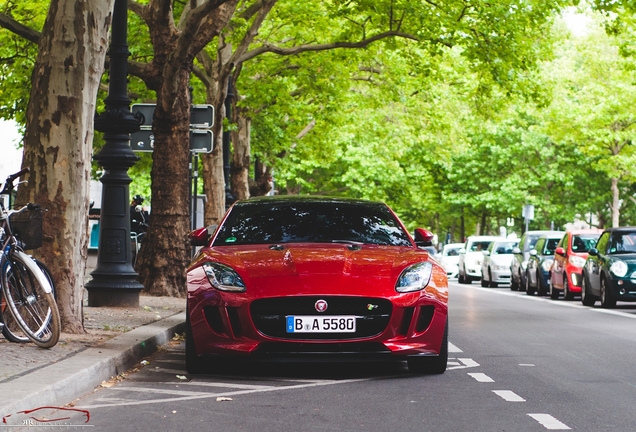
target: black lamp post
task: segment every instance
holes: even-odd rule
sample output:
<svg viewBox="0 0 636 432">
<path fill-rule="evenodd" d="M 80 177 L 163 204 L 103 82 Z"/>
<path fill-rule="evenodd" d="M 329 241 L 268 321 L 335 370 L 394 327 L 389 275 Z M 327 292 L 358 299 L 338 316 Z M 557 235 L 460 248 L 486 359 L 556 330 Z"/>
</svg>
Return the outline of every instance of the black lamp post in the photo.
<svg viewBox="0 0 636 432">
<path fill-rule="evenodd" d="M 111 42 L 108 53 L 110 58 L 109 91 L 105 100 L 106 110 L 95 118 L 95 129 L 104 133 L 105 146 L 93 157 L 103 168 L 104 173 L 100 180 L 103 185 L 97 265 L 92 274 L 92 279 L 85 286 L 88 291 L 88 306 L 116 306 L 139 307 L 139 294 L 144 286 L 136 281 L 137 274 L 132 265 L 130 231 L 129 185 L 132 181 L 128 174 L 128 170 L 139 158 L 133 152 L 130 146 L 130 134 L 139 130 L 141 121 L 130 112 L 130 100 L 127 94 L 127 59 L 130 54 L 127 43 L 127 0 L 115 0 L 111 34 Z"/>
<path fill-rule="evenodd" d="M 230 136 L 231 132 L 229 130 L 223 132 L 223 165 L 224 171 L 225 193 L 225 198 L 226 210 L 236 199 L 231 192 L 230 181 Z M 231 83 L 232 81 L 231 75 L 228 79 L 227 89 L 227 93 L 225 101 L 225 116 L 228 120 L 231 120 L 231 114 L 232 100 L 234 95 Z"/>
</svg>

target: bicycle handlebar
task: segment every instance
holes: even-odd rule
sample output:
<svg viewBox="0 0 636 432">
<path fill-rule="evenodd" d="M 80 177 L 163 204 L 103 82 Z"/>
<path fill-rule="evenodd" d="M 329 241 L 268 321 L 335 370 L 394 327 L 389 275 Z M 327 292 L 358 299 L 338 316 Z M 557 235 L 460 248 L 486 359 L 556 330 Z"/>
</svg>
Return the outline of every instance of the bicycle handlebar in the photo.
<svg viewBox="0 0 636 432">
<path fill-rule="evenodd" d="M 26 167 L 14 174 L 8 176 L 6 180 L 3 188 L 1 192 L 0 191 L 0 195 L 9 194 L 13 189 L 14 188 L 13 183 L 16 179 L 29 172 L 30 172 L 30 167 Z"/>
</svg>

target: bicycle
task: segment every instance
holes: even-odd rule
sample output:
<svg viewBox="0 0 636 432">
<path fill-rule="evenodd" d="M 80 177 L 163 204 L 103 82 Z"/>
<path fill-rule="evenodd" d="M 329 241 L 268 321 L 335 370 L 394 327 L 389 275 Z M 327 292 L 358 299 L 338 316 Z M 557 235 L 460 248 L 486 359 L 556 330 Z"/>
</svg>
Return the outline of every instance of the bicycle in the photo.
<svg viewBox="0 0 636 432">
<path fill-rule="evenodd" d="M 60 316 L 49 279 L 34 259 L 25 253 L 23 249 L 34 249 L 41 246 L 41 215 L 39 206 L 30 203 L 20 209 L 6 210 L 0 205 L 0 243 L 2 247 L 0 254 L 0 282 L 2 290 L 2 331 L 7 339 L 22 343 L 27 338 L 40 347 L 49 348 L 55 345 L 59 339 L 61 328 Z M 13 193 L 13 182 L 25 173 L 30 172 L 28 167 L 8 177 L 0 195 Z M 20 214 L 28 216 L 26 223 L 20 220 Z M 39 215 L 39 226 L 30 222 L 37 220 Z M 21 223 L 22 227 L 14 230 Z"/>
</svg>

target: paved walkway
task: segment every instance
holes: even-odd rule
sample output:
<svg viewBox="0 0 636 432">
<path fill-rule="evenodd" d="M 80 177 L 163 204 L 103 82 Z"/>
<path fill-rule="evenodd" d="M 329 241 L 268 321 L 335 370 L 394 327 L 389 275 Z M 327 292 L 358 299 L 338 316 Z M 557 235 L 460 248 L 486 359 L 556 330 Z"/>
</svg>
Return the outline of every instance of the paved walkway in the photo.
<svg viewBox="0 0 636 432">
<path fill-rule="evenodd" d="M 57 345 L 50 349 L 41 349 L 31 343 L 19 344 L 9 342 L 0 335 L 0 417 L 41 406 L 65 404 L 91 391 L 97 386 L 133 366 L 145 356 L 153 352 L 160 346 L 183 336 L 185 316 L 185 299 L 148 296 L 141 294 L 139 308 L 84 307 L 84 321 L 87 335 L 62 334 Z"/>
</svg>

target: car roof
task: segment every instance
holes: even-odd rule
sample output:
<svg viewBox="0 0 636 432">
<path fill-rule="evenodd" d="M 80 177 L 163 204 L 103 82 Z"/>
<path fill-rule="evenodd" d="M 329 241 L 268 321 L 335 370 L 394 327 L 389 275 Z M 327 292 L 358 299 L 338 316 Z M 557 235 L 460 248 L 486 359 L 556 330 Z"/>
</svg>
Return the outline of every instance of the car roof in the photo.
<svg viewBox="0 0 636 432">
<path fill-rule="evenodd" d="M 605 228 L 604 232 L 632 232 L 636 231 L 636 226 L 624 226 L 622 227 Z"/>
<path fill-rule="evenodd" d="M 563 237 L 565 233 L 564 231 L 549 231 L 551 232 L 546 232 L 540 235 L 540 238 L 547 238 L 554 239 L 558 238 L 559 239 Z"/>
<path fill-rule="evenodd" d="M 575 234 L 573 235 L 584 234 L 594 234 L 598 233 L 599 234 L 603 232 L 603 229 L 597 228 L 592 228 L 590 229 L 574 229 L 566 230 L 566 233 Z"/>
<path fill-rule="evenodd" d="M 358 203 L 363 205 L 368 204 L 375 204 L 386 205 L 384 202 L 361 199 L 342 197 L 323 196 L 305 195 L 276 195 L 274 196 L 262 196 L 250 198 L 251 199 L 237 201 L 234 205 L 238 206 L 271 204 L 282 203 L 295 203 L 293 202 L 304 203 L 320 202 L 327 203 L 350 203 L 354 204 Z"/>
<path fill-rule="evenodd" d="M 473 236 L 470 236 L 466 239 L 469 240 L 495 240 L 501 238 L 500 236 L 485 235 L 477 235 Z"/>
</svg>

